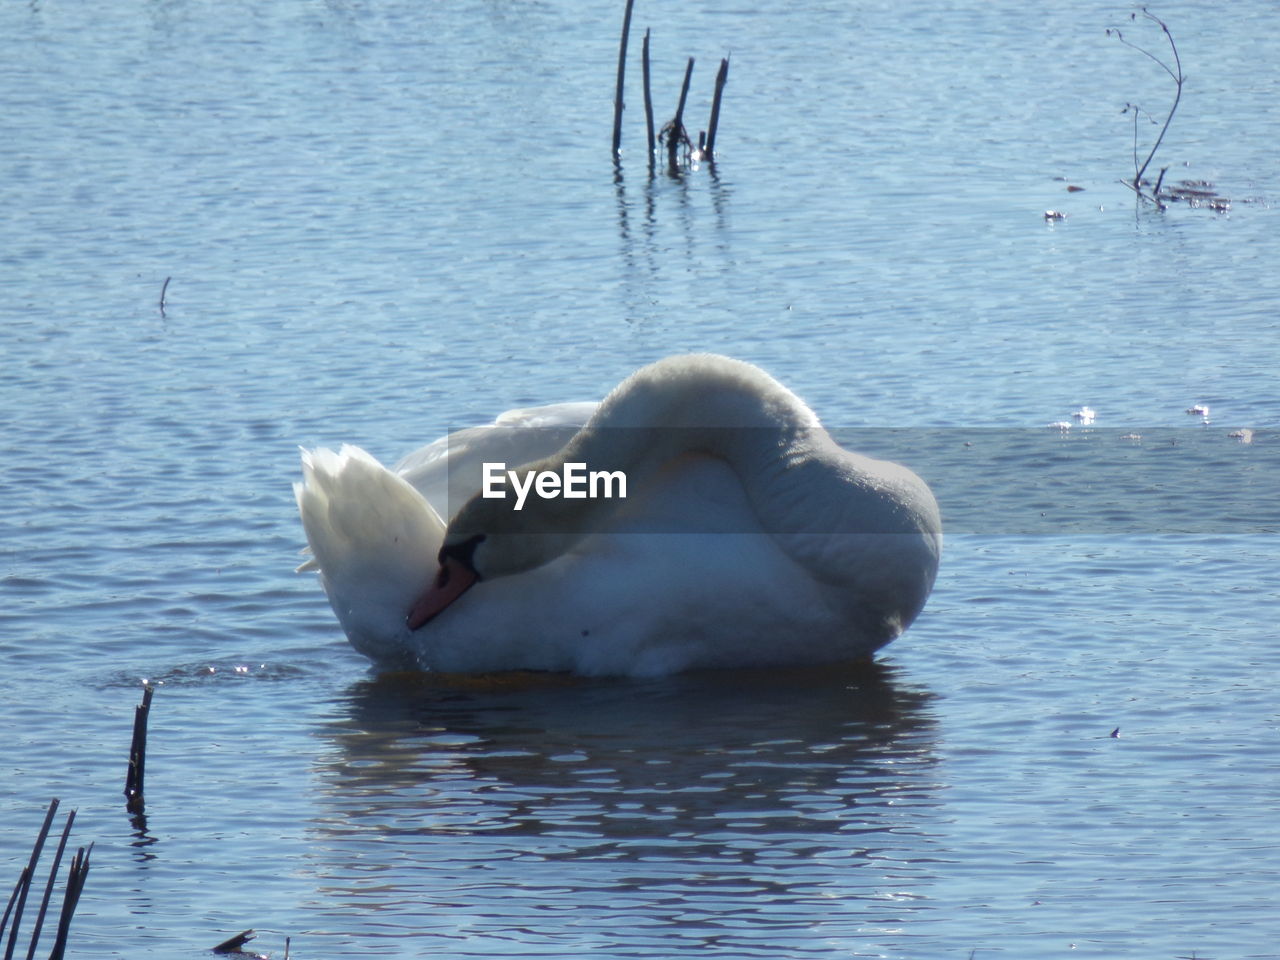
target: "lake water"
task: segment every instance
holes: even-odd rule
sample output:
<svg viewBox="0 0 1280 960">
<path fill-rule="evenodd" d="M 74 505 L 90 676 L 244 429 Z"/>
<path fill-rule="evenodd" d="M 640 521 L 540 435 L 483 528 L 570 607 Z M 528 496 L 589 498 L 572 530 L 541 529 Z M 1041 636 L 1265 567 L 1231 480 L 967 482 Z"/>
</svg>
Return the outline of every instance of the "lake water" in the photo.
<svg viewBox="0 0 1280 960">
<path fill-rule="evenodd" d="M 1133 102 L 1162 117 L 1173 86 L 1154 63 L 1104 34 L 1109 25 L 1162 54 L 1160 34 L 1117 4 L 812 2 L 750 7 L 640 0 L 631 45 L 651 26 L 659 121 L 671 116 L 685 56 L 697 56 L 689 113 L 702 126 L 719 57 L 732 54 L 715 166 L 648 176 L 634 56 L 620 170 L 608 157 L 620 3 L 160 2 L 83 5 L 34 0 L 0 7 L 0 669 L 0 875 L 17 879 L 50 796 L 79 811 L 72 843 L 96 843 L 68 954 L 75 957 L 188 958 L 251 926 L 262 952 L 305 958 L 408 957 L 1280 957 L 1280 730 L 1275 692 L 1280 614 L 1280 253 L 1276 9 L 1268 2 L 1162 4 L 1189 79 L 1159 160 L 1171 180 L 1211 181 L 1230 209 L 1142 207 L 1130 192 Z M 291 495 L 299 446 L 356 442 L 388 461 L 450 429 L 529 403 L 597 398 L 640 364 L 684 350 L 714 350 L 759 363 L 795 390 L 849 443 L 911 464 L 937 491 L 949 532 L 937 589 L 917 624 L 869 669 L 764 676 L 734 672 L 643 681 L 489 678 L 466 684 L 374 675 L 347 645 L 313 577 L 293 573 L 303 539 Z M 120 793 L 141 678 L 154 682 L 145 821 L 128 817 Z M 1093 427 L 1046 428 L 1087 404 L 1098 412 Z"/>
</svg>

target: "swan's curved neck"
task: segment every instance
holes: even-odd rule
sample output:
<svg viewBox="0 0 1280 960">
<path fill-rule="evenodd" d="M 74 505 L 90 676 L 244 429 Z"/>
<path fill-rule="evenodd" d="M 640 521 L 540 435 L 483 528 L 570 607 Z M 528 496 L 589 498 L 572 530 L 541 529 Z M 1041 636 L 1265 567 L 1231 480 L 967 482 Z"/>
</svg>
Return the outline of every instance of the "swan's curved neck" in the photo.
<svg viewBox="0 0 1280 960">
<path fill-rule="evenodd" d="M 597 459 L 642 473 L 684 453 L 699 453 L 726 459 L 737 471 L 750 473 L 759 463 L 785 458 L 787 449 L 819 426 L 816 416 L 792 393 L 756 368 L 720 357 L 698 357 L 683 365 L 657 364 L 637 372 L 607 396 L 586 426 L 553 458 L 562 462 Z"/>
<path fill-rule="evenodd" d="M 790 498 L 779 492 L 783 474 L 814 454 L 815 449 L 831 443 L 814 414 L 796 396 L 756 368 L 724 357 L 696 357 L 679 364 L 659 363 L 637 372 L 606 397 L 591 420 L 556 454 L 525 466 L 517 473 L 561 472 L 567 464 L 583 464 L 587 473 L 623 473 L 631 490 L 642 489 L 651 477 L 682 457 L 692 455 L 725 460 L 742 484 L 761 524 L 777 523 Z M 533 565 L 553 559 L 593 530 L 602 528 L 623 503 L 615 498 L 588 497 L 580 499 L 543 499 L 526 504 L 523 513 L 512 517 L 523 533 L 538 533 L 546 554 Z"/>
<path fill-rule="evenodd" d="M 937 508 L 926 486 L 907 469 L 840 449 L 802 401 L 759 369 L 726 357 L 678 357 L 641 369 L 605 398 L 590 421 L 559 452 L 514 471 L 525 490 L 536 474 L 563 473 L 570 464 L 587 473 L 624 473 L 630 491 L 663 490 L 661 482 L 645 490 L 649 480 L 691 456 L 722 460 L 739 482 L 751 515 L 743 515 L 743 531 L 771 533 L 781 549 L 802 566 L 824 570 L 855 555 L 830 534 L 908 534 L 936 553 Z M 453 518 L 445 546 L 479 537 L 473 558 L 480 576 L 504 576 L 550 563 L 594 532 L 606 530 L 623 503 L 603 497 L 530 497 L 518 513 L 502 502 L 476 496 Z"/>
</svg>

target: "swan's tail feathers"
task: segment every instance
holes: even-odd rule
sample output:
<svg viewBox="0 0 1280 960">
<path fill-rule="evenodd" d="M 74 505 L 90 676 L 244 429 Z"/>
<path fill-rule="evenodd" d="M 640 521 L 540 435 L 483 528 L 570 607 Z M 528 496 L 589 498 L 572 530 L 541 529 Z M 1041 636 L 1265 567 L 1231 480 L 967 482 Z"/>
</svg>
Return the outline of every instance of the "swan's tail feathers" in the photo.
<svg viewBox="0 0 1280 960">
<path fill-rule="evenodd" d="M 318 569 L 332 605 L 353 644 L 373 656 L 373 648 L 389 643 L 404 630 L 404 620 L 411 605 L 437 567 L 436 557 L 443 540 L 445 526 L 429 503 L 417 490 L 361 449 L 347 444 L 336 452 L 326 449 L 302 450 L 303 481 L 293 486 L 312 558 L 298 569 Z"/>
</svg>

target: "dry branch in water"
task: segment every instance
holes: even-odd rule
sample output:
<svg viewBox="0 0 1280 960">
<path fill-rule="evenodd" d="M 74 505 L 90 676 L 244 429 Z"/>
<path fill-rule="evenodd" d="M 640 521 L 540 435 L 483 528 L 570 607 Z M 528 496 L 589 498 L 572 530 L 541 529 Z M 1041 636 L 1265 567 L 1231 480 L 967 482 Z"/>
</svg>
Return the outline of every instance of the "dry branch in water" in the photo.
<svg viewBox="0 0 1280 960">
<path fill-rule="evenodd" d="M 1133 146 L 1134 175 L 1132 180 L 1122 180 L 1141 198 L 1152 202 L 1160 209 L 1165 209 L 1160 190 L 1167 167 L 1161 170 L 1155 186 L 1148 192 L 1144 192 L 1144 187 L 1150 185 L 1143 178 L 1161 145 L 1180 102 L 1185 80 L 1177 47 L 1171 32 L 1164 21 L 1143 8 L 1141 13 L 1144 18 L 1158 25 L 1167 40 L 1172 58 L 1172 65 L 1147 49 L 1128 40 L 1119 28 L 1107 28 L 1107 36 L 1115 36 L 1122 44 L 1135 50 L 1155 63 L 1168 74 L 1175 84 L 1175 96 L 1161 127 L 1160 131 L 1144 160 L 1139 163 L 1138 130 L 1140 117 L 1145 115 L 1154 123 L 1160 122 L 1135 104 L 1126 102 L 1124 113 L 1132 111 L 1134 123 Z M 1138 13 L 1130 13 L 1131 22 L 1137 22 Z"/>
</svg>

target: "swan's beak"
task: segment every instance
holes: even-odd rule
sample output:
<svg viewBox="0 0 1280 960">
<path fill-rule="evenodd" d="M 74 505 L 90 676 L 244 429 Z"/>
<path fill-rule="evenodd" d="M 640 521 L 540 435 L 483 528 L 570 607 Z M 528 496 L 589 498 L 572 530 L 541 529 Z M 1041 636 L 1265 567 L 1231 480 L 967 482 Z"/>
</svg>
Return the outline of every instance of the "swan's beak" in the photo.
<svg viewBox="0 0 1280 960">
<path fill-rule="evenodd" d="M 445 557 L 433 581 L 411 607 L 407 619 L 409 630 L 418 630 L 456 600 L 479 579 L 477 573 L 467 565 L 452 557 Z"/>
</svg>

